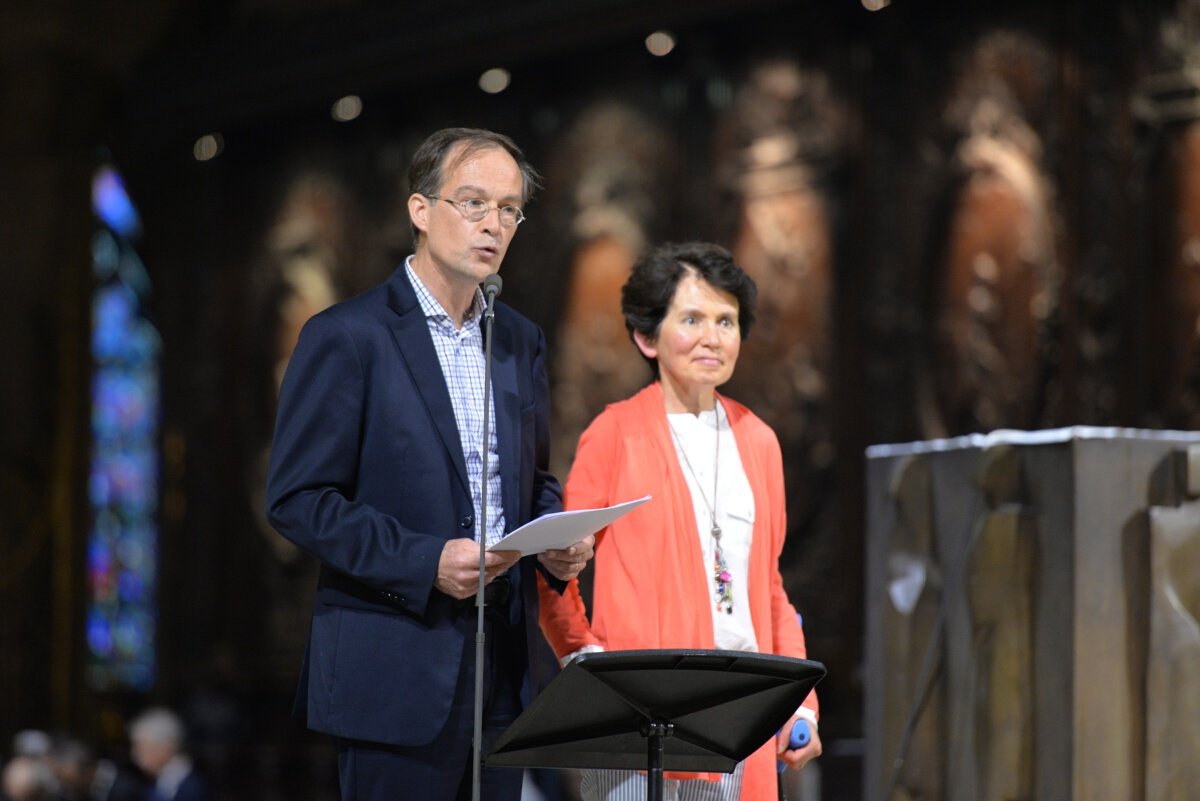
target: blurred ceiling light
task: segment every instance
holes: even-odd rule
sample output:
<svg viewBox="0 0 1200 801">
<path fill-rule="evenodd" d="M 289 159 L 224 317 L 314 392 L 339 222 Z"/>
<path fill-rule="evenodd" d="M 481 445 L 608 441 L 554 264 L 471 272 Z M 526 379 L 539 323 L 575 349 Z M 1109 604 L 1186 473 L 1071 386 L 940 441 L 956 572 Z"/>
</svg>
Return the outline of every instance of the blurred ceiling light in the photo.
<svg viewBox="0 0 1200 801">
<path fill-rule="evenodd" d="M 646 37 L 645 44 L 647 49 L 652 55 L 660 57 L 665 56 L 673 50 L 676 44 L 674 35 L 666 31 L 657 31 Z"/>
<path fill-rule="evenodd" d="M 501 92 L 508 88 L 511 78 L 509 71 L 501 68 L 493 68 L 484 72 L 479 79 L 479 87 L 485 92 L 492 94 L 496 94 Z"/>
<path fill-rule="evenodd" d="M 201 162 L 211 160 L 217 156 L 223 151 L 224 145 L 224 141 L 222 135 L 216 132 L 199 137 L 195 142 L 193 148 L 193 155 L 196 160 Z"/>
<path fill-rule="evenodd" d="M 881 10 L 890 5 L 891 0 L 861 0 L 863 7 L 867 10 L 872 12 Z"/>
<path fill-rule="evenodd" d="M 359 117 L 363 109 L 363 104 L 361 98 L 356 95 L 346 95 L 335 101 L 331 109 L 331 115 L 334 120 L 340 122 L 346 122 L 351 121 Z"/>
</svg>

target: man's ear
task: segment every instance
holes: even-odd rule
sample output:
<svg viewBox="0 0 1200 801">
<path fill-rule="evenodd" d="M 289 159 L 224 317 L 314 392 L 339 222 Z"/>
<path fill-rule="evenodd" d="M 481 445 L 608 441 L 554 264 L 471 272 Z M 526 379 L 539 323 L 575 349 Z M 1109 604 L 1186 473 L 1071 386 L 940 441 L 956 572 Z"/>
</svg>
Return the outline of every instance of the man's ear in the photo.
<svg viewBox="0 0 1200 801">
<path fill-rule="evenodd" d="M 657 358 L 657 353 L 656 340 L 649 337 L 640 331 L 636 330 L 632 332 L 634 341 L 639 350 L 647 359 L 654 360 Z"/>
<path fill-rule="evenodd" d="M 417 193 L 412 193 L 408 199 L 407 206 L 410 217 L 413 224 L 421 233 L 428 233 L 428 220 L 432 204 L 424 195 Z"/>
</svg>

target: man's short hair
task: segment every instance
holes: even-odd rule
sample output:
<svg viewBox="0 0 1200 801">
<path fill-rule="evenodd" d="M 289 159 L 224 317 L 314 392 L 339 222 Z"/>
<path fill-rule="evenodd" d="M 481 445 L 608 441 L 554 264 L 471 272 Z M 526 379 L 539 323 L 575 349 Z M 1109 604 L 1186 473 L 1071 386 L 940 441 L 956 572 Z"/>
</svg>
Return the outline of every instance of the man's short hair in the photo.
<svg viewBox="0 0 1200 801">
<path fill-rule="evenodd" d="M 484 129 L 458 127 L 442 129 L 430 135 L 416 150 L 411 161 L 408 175 L 410 192 L 427 196 L 438 194 L 448 172 L 460 162 L 481 151 L 491 149 L 500 149 L 508 153 L 516 162 L 522 178 L 522 205 L 527 204 L 540 186 L 540 177 L 513 140 L 502 134 Z M 411 225 L 414 248 L 418 240 L 419 232 L 415 225 Z M 455 155 L 454 165 L 447 164 L 447 159 L 453 151 Z"/>
<path fill-rule="evenodd" d="M 181 749 L 184 742 L 184 727 L 179 717 L 172 711 L 164 707 L 152 707 L 139 714 L 131 723 L 129 729 L 131 738 L 142 740 L 155 743 L 173 746 L 177 749 Z"/>
</svg>

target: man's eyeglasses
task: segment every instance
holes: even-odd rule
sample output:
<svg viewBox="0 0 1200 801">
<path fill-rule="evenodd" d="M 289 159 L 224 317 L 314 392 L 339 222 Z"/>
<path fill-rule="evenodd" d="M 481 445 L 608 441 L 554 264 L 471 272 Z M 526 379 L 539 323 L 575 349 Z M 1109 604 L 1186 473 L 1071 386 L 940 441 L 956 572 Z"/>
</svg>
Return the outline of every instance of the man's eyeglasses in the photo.
<svg viewBox="0 0 1200 801">
<path fill-rule="evenodd" d="M 470 198 L 460 201 L 436 195 L 426 195 L 431 200 L 441 200 L 457 208 L 464 218 L 471 222 L 478 222 L 482 220 L 494 209 L 498 210 L 500 223 L 507 227 L 515 227 L 524 221 L 525 217 L 520 207 L 512 205 L 498 206 L 493 206 L 478 198 Z"/>
</svg>

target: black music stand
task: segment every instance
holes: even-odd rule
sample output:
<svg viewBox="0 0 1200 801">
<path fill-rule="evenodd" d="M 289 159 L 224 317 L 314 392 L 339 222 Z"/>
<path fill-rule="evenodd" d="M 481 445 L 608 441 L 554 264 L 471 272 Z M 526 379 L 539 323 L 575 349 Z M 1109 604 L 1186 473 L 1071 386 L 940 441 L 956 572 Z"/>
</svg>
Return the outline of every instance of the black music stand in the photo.
<svg viewBox="0 0 1200 801">
<path fill-rule="evenodd" d="M 663 770 L 730 772 L 787 723 L 814 685 L 825 675 L 825 666 L 813 661 L 756 653 L 694 649 L 599 652 L 580 656 L 560 672 L 497 741 L 486 760 L 487 766 L 648 770 L 647 799 L 662 801 Z"/>
</svg>

